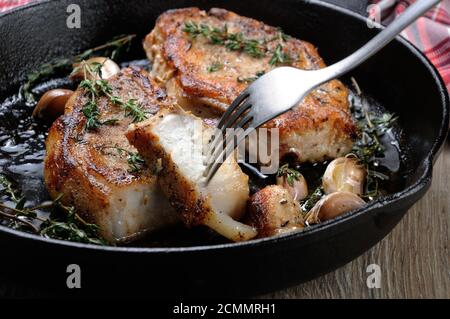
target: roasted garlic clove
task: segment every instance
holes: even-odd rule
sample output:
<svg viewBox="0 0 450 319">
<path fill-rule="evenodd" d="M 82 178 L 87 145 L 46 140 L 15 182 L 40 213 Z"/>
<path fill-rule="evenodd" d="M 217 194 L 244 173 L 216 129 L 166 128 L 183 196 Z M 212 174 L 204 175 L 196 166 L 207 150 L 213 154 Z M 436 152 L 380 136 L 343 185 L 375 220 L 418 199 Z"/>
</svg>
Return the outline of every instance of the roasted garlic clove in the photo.
<svg viewBox="0 0 450 319">
<path fill-rule="evenodd" d="M 91 68 L 97 64 L 101 64 L 102 65 L 100 73 L 102 79 L 108 79 L 120 72 L 120 68 L 115 62 L 108 58 L 104 57 L 94 57 L 85 61 L 73 65 L 74 69 L 70 77 L 75 80 L 83 80 L 85 77 L 90 80 L 97 80 L 101 78 L 96 74 L 94 75 L 89 72 L 85 72 L 83 67 L 83 63 L 89 65 Z"/>
<path fill-rule="evenodd" d="M 361 208 L 365 203 L 365 201 L 355 194 L 350 192 L 335 192 L 325 196 L 319 201 L 316 204 L 307 214 L 305 218 L 308 224 L 314 224 L 329 220 L 334 218 L 347 212 Z"/>
<path fill-rule="evenodd" d="M 294 177 L 285 175 L 277 177 L 277 185 L 281 186 L 288 190 L 288 191 L 294 200 L 299 201 L 307 197 L 308 195 L 308 188 L 307 183 L 303 175 L 299 174 Z"/>
<path fill-rule="evenodd" d="M 35 118 L 44 119 L 49 121 L 53 121 L 64 113 L 65 106 L 70 97 L 73 95 L 74 91 L 69 90 L 65 89 L 54 89 L 48 91 L 41 97 L 34 110 L 32 116 Z"/>
<path fill-rule="evenodd" d="M 358 195 L 362 195 L 366 176 L 366 171 L 364 167 L 358 163 L 358 159 L 351 156 L 341 157 L 334 160 L 328 165 L 323 177 L 322 182 L 323 188 L 326 194 L 342 191 L 343 192 L 350 192 Z"/>
</svg>

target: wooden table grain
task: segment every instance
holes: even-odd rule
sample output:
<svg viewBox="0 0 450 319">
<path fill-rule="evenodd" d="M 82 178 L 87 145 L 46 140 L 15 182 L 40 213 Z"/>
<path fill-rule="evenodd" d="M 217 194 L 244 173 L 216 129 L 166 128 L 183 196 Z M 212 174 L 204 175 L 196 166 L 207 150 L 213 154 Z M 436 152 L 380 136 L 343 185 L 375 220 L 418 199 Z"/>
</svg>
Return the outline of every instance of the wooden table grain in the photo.
<svg viewBox="0 0 450 319">
<path fill-rule="evenodd" d="M 426 196 L 414 206 L 388 236 L 366 253 L 338 270 L 304 284 L 263 296 L 265 298 L 413 298 L 450 298 L 450 145 L 448 141 L 443 151 L 435 166 L 432 185 Z M 366 267 L 371 264 L 376 264 L 380 266 L 381 272 L 381 287 L 369 289 L 366 283 L 369 274 Z"/>
</svg>

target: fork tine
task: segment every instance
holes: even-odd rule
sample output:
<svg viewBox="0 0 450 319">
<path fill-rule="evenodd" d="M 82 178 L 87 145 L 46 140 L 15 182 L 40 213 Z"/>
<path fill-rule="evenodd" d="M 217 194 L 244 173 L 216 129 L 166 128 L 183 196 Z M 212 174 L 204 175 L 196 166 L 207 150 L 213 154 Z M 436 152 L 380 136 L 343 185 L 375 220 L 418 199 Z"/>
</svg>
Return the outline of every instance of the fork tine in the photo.
<svg viewBox="0 0 450 319">
<path fill-rule="evenodd" d="M 216 149 L 213 153 L 208 156 L 208 161 L 207 159 L 206 163 L 208 166 L 206 173 L 212 164 L 217 161 L 218 157 L 217 155 L 222 151 L 230 144 L 232 139 L 236 136 L 235 132 L 234 131 L 231 133 L 227 133 L 224 137 L 222 148 L 220 148 Z M 230 129 L 233 129 L 241 127 L 247 123 L 251 120 L 251 117 L 252 116 L 248 115 L 242 119 L 233 127 Z M 222 156 L 223 158 L 223 153 Z"/>
<path fill-rule="evenodd" d="M 222 129 L 225 129 L 229 127 L 234 127 L 232 126 L 239 117 L 252 106 L 250 102 L 248 101 L 243 102 L 240 107 L 236 109 L 237 110 L 233 113 L 231 115 L 226 122 L 225 124 L 224 122 Z"/>
<path fill-rule="evenodd" d="M 220 129 L 233 111 L 247 98 L 248 98 L 250 94 L 249 94 L 247 90 L 245 90 L 239 95 L 227 109 L 225 112 L 222 116 L 217 126 Z"/>
<path fill-rule="evenodd" d="M 244 139 L 248 135 L 247 128 L 243 133 L 238 136 L 234 133 L 227 135 L 224 145 L 225 146 L 220 149 L 215 150 L 208 158 L 206 162 L 207 166 L 204 173 L 204 176 L 210 176 L 207 182 L 208 182 L 217 171 L 221 165 L 226 159 L 227 157 L 226 155 L 236 148 L 242 140 L 240 136 L 244 135 Z M 234 128 L 243 128 L 248 122 L 252 120 L 253 116 L 247 115 L 237 123 Z M 236 137 L 237 137 L 237 141 L 235 144 L 230 141 Z M 214 171 L 211 175 L 211 168 Z"/>
<path fill-rule="evenodd" d="M 247 90 L 244 90 L 233 102 L 227 109 L 225 112 L 222 116 L 216 128 L 217 128 L 215 133 L 211 136 L 206 154 L 209 156 L 210 153 L 214 151 L 212 147 L 217 135 L 216 135 L 218 130 L 221 130 L 222 137 L 223 135 L 223 131 L 222 129 L 224 125 L 228 118 L 233 112 L 244 100 L 248 98 L 250 94 L 249 94 Z M 217 146 L 217 143 L 214 144 L 214 150 Z"/>
<path fill-rule="evenodd" d="M 209 164 L 204 174 L 206 177 L 206 184 L 208 184 L 213 177 L 226 159 L 224 160 L 220 160 L 221 158 L 223 159 L 226 154 L 230 153 L 231 156 L 231 151 L 239 145 L 249 134 L 253 129 L 254 131 L 254 126 L 251 126 L 245 130 L 238 136 L 236 140 L 237 140 L 235 144 L 227 143 L 226 147 L 215 160 L 213 164 Z M 234 134 L 232 138 L 236 137 Z"/>
<path fill-rule="evenodd" d="M 238 108 L 237 108 L 235 112 L 231 114 L 230 118 L 227 121 L 223 126 L 222 128 L 216 128 L 216 130 L 213 136 L 210 141 L 209 146 L 206 152 L 207 156 L 207 158 L 206 162 L 208 163 L 208 159 L 209 160 L 211 155 L 213 154 L 220 143 L 221 141 L 223 144 L 223 139 L 217 139 L 217 136 L 225 136 L 226 129 L 229 128 L 236 128 L 233 125 L 244 112 L 251 108 L 251 104 L 249 102 L 245 102 Z"/>
</svg>

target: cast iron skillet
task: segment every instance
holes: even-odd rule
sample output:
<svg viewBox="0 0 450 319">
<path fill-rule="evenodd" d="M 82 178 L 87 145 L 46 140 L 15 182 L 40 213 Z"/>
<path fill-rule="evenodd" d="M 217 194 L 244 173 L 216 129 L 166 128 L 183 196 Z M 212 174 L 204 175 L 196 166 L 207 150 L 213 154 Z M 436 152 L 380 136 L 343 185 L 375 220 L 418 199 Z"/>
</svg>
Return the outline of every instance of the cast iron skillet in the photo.
<svg viewBox="0 0 450 319">
<path fill-rule="evenodd" d="M 278 289 L 303 282 L 340 267 L 369 249 L 389 233 L 411 206 L 424 195 L 430 185 L 433 164 L 446 137 L 449 124 L 449 101 L 445 85 L 432 65 L 418 50 L 402 39 L 398 39 L 373 58 L 352 73 L 366 93 L 374 97 L 390 111 L 397 114 L 405 137 L 401 144 L 411 149 L 414 156 L 408 159 L 408 170 L 404 173 L 405 187 L 397 192 L 370 204 L 364 209 L 310 229 L 280 237 L 257 240 L 246 243 L 184 248 L 150 248 L 98 247 L 46 239 L 0 227 L 1 272 L 16 281 L 20 278 L 30 286 L 37 286 L 60 294 L 127 297 L 135 295 L 144 296 L 246 296 Z M 0 98 L 14 91 L 27 73 L 41 64 L 56 57 L 74 54 L 108 40 L 118 34 L 136 33 L 141 38 L 152 29 L 157 16 L 167 9 L 197 5 L 202 8 L 223 7 L 283 28 L 287 33 L 314 43 L 326 61 L 331 63 L 345 57 L 372 37 L 379 31 L 367 28 L 364 18 L 354 13 L 319 1 L 271 0 L 248 1 L 238 0 L 191 1 L 187 0 L 95 0 L 77 0 L 82 9 L 82 29 L 70 29 L 66 27 L 66 9 L 72 0 L 44 1 L 0 16 Z M 75 292 L 66 288 L 66 266 L 73 263 L 80 265 L 82 270 L 82 289 Z"/>
</svg>

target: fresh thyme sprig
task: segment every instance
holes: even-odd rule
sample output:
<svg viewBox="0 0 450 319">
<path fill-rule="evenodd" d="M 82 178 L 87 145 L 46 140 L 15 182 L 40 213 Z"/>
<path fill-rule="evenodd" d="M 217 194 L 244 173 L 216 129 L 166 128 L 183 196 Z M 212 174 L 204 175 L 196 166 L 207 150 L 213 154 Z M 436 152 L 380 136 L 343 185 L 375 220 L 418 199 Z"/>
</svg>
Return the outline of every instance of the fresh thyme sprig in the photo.
<svg viewBox="0 0 450 319">
<path fill-rule="evenodd" d="M 127 162 L 129 166 L 129 170 L 127 170 L 131 173 L 137 173 L 141 171 L 145 165 L 145 162 L 143 158 L 136 152 L 132 152 L 123 148 L 115 146 L 105 146 L 101 147 L 102 150 L 107 149 L 112 149 L 116 150 L 119 155 L 121 156 L 124 154 L 128 155 L 127 156 Z"/>
<path fill-rule="evenodd" d="M 148 118 L 141 105 L 138 104 L 136 99 L 130 99 L 126 102 L 123 101 L 120 97 L 107 94 L 110 99 L 111 103 L 117 105 L 122 108 L 125 112 L 125 116 L 127 116 L 131 117 L 133 122 L 139 122 L 143 121 Z"/>
<path fill-rule="evenodd" d="M 242 32 L 238 33 L 230 33 L 226 24 L 223 28 L 212 27 L 205 24 L 199 24 L 193 21 L 187 21 L 184 25 L 183 31 L 189 34 L 193 38 L 200 36 L 207 38 L 211 44 L 222 45 L 232 51 L 241 51 L 246 53 L 255 58 L 262 58 L 268 54 L 272 54 L 269 64 L 273 66 L 280 65 L 289 65 L 294 61 L 284 50 L 282 43 L 287 41 L 290 38 L 280 30 L 279 31 L 276 37 L 268 40 L 266 39 L 259 40 L 255 39 L 249 39 L 244 36 Z M 280 42 L 272 53 L 268 48 L 267 43 L 271 42 L 276 41 Z"/>
<path fill-rule="evenodd" d="M 127 161 L 130 167 L 130 172 L 132 173 L 136 173 L 140 171 L 146 162 L 144 160 L 138 153 L 128 152 L 128 157 Z"/>
<path fill-rule="evenodd" d="M 280 44 L 278 44 L 269 62 L 270 65 L 283 65 L 290 64 L 292 63 L 292 59 L 289 55 L 284 52 L 283 51 L 283 46 Z"/>
<path fill-rule="evenodd" d="M 133 119 L 133 122 L 139 122 L 147 119 L 147 116 L 143 110 L 141 105 L 138 104 L 136 99 L 130 99 L 125 103 L 120 97 L 112 95 L 113 91 L 107 80 L 101 79 L 101 73 L 102 63 L 89 63 L 82 61 L 79 67 L 82 67 L 84 74 L 84 79 L 80 84 L 80 88 L 84 89 L 86 94 L 90 99 L 83 107 L 82 112 L 86 118 L 86 122 L 85 126 L 86 130 L 94 130 L 103 125 L 115 124 L 118 120 L 116 119 L 109 119 L 105 121 L 100 121 L 100 114 L 97 102 L 97 97 L 106 96 L 110 101 L 110 102 L 120 107 L 124 110 L 125 114 Z"/>
<path fill-rule="evenodd" d="M 26 199 L 18 194 L 18 193 L 13 187 L 13 185 L 4 175 L 0 174 L 0 195 L 6 195 L 10 201 L 14 203 L 14 210 L 21 211 L 25 205 Z M 13 224 L 9 226 L 16 228 L 20 228 L 21 225 L 36 232 L 38 231 L 35 225 L 24 218 L 28 217 L 29 213 L 25 212 L 14 214 L 8 213 L 4 210 L 8 210 L 9 207 L 4 204 L 0 203 L 0 217 L 11 221 Z"/>
<path fill-rule="evenodd" d="M 213 62 L 211 65 L 207 67 L 207 71 L 210 73 L 213 73 L 218 71 L 222 69 L 223 69 L 224 65 L 220 62 L 216 61 L 217 62 Z"/>
<path fill-rule="evenodd" d="M 43 203 L 35 206 L 25 207 L 26 201 L 25 197 L 19 195 L 19 191 L 15 190 L 7 177 L 0 173 L 0 194 L 2 194 L 15 204 L 14 206 L 8 205 L 4 203 L 0 203 L 0 218 L 12 221 L 13 223 L 10 227 L 22 229 L 46 237 L 65 240 L 102 245 L 107 243 L 99 234 L 99 228 L 97 225 L 88 223 L 76 213 L 73 207 L 63 205 L 61 201 L 63 194 L 59 195 L 54 201 Z M 52 214 L 47 218 L 43 218 L 38 216 L 37 212 L 43 210 L 53 210 Z"/>
<path fill-rule="evenodd" d="M 13 202 L 17 204 L 18 203 L 23 199 L 19 197 L 18 196 L 16 193 L 16 189 L 15 191 L 12 184 L 4 175 L 0 174 L 0 188 L 1 186 L 0 192 L 3 192 L 10 197 Z"/>
<path fill-rule="evenodd" d="M 64 213 L 61 217 L 56 217 L 56 214 L 43 222 L 40 227 L 40 235 L 51 238 L 99 245 L 107 245 L 106 241 L 98 234 L 100 229 L 97 224 L 88 223 L 76 213 L 74 207 L 61 204 L 62 194 L 51 204 L 50 208 L 57 208 L 57 211 Z"/>
<path fill-rule="evenodd" d="M 378 171 L 377 162 L 377 157 L 383 156 L 385 149 L 380 140 L 385 133 L 391 128 L 397 119 L 393 114 L 385 113 L 380 115 L 369 111 L 367 104 L 367 100 L 362 94 L 356 83 L 357 96 L 359 103 L 354 102 L 352 106 L 354 117 L 361 132 L 361 138 L 354 144 L 352 152 L 359 158 L 362 164 L 366 167 L 367 173 L 367 179 L 365 188 L 364 197 L 372 199 L 379 195 L 379 186 L 380 182 L 388 180 L 389 177 Z"/>
<path fill-rule="evenodd" d="M 286 179 L 288 183 L 290 186 L 294 186 L 294 182 L 300 180 L 300 179 L 302 176 L 300 172 L 294 169 L 290 168 L 289 169 L 289 164 L 284 164 L 286 165 L 281 166 L 278 171 L 277 173 L 277 177 L 286 177 Z"/>
<path fill-rule="evenodd" d="M 89 99 L 84 105 L 82 109 L 83 114 L 86 118 L 85 129 L 89 131 L 90 130 L 94 130 L 100 127 L 101 125 L 114 123 L 115 121 L 111 122 L 111 120 L 104 122 L 100 121 L 100 112 L 97 103 L 97 98 L 109 91 L 109 88 L 106 87 L 105 80 L 96 80 L 101 71 L 101 63 L 94 63 L 90 64 L 83 61 L 80 63 L 84 73 L 84 80 L 80 82 L 79 88 L 84 89 L 86 95 Z M 93 80 L 88 77 L 91 76 Z"/>
<path fill-rule="evenodd" d="M 312 192 L 310 196 L 309 196 L 299 204 L 302 204 L 300 205 L 301 209 L 304 214 L 309 212 L 315 205 L 325 194 L 323 189 L 321 185 Z"/>
<path fill-rule="evenodd" d="M 221 45 L 232 51 L 242 51 L 254 57 L 259 58 L 263 57 L 266 53 L 266 49 L 262 42 L 257 40 L 244 37 L 243 33 L 230 33 L 226 24 L 222 29 L 204 24 L 198 24 L 193 21 L 187 21 L 184 25 L 183 31 L 191 35 L 191 37 L 195 38 L 201 35 L 208 39 L 212 44 Z"/>
<path fill-rule="evenodd" d="M 71 70 L 70 69 L 74 63 L 78 63 L 96 54 L 97 55 L 101 54 L 115 60 L 123 50 L 129 48 L 132 41 L 136 35 L 125 35 L 112 40 L 102 45 L 87 50 L 82 53 L 69 58 L 59 58 L 47 63 L 43 64 L 35 71 L 27 75 L 25 83 L 21 86 L 20 91 L 28 105 L 34 105 L 37 101 L 32 89 L 38 81 L 42 80 L 58 72 Z"/>
<path fill-rule="evenodd" d="M 265 72 L 263 69 L 263 71 L 259 71 L 253 76 L 244 78 L 244 77 L 239 76 L 237 79 L 238 82 L 241 83 L 251 83 L 255 81 L 266 73 Z"/>
<path fill-rule="evenodd" d="M 363 106 L 360 110 L 356 110 L 354 114 L 357 121 L 357 125 L 361 131 L 362 137 L 354 144 L 353 153 L 358 156 L 361 161 L 366 164 L 371 162 L 375 156 L 380 155 L 384 152 L 384 148 L 379 139 L 385 134 L 387 130 L 391 128 L 396 119 L 392 114 L 386 113 L 379 115 L 370 112 Z"/>
</svg>

